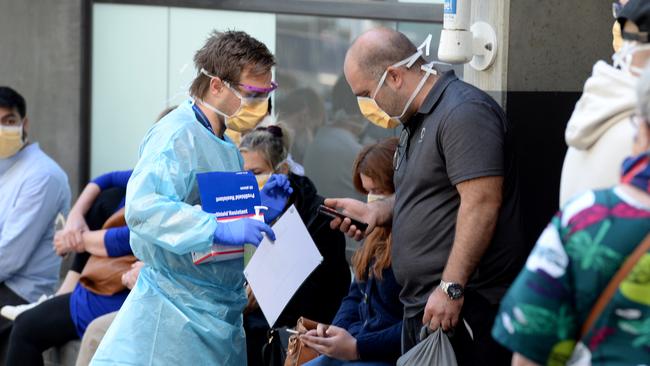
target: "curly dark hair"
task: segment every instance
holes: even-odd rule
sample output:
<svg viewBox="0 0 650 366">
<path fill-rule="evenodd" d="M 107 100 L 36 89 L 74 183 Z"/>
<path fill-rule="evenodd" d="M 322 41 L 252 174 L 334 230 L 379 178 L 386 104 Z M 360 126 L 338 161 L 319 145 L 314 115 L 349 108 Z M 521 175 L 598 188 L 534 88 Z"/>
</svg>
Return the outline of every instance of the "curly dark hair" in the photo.
<svg viewBox="0 0 650 366">
<path fill-rule="evenodd" d="M 261 75 L 268 72 L 275 64 L 275 58 L 265 45 L 245 32 L 237 31 L 230 31 L 222 32 L 214 31 L 207 40 L 204 46 L 195 53 L 194 60 L 198 73 L 190 88 L 190 94 L 195 97 L 200 98 L 204 96 L 210 86 L 210 78 L 199 72 L 203 68 L 209 73 L 231 83 L 238 83 L 245 67 L 250 67 L 250 72 L 254 75 Z"/>
</svg>

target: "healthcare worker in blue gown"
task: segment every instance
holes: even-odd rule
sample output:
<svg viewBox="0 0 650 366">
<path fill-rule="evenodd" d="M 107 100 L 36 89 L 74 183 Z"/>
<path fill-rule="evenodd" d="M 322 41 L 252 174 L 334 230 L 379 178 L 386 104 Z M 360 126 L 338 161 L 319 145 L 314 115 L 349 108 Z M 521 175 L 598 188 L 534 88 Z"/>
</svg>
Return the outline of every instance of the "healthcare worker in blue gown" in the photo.
<svg viewBox="0 0 650 366">
<path fill-rule="evenodd" d="M 277 86 L 271 79 L 271 68 L 274 64 L 274 57 L 263 44 L 243 32 L 214 33 L 194 56 L 198 72 L 190 91 L 194 99 L 182 104 L 156 124 L 147 134 L 140 148 L 140 159 L 128 184 L 126 202 L 126 219 L 131 232 L 131 244 L 134 254 L 146 264 L 136 284 L 104 338 L 92 361 L 91 365 L 246 365 L 245 335 L 242 325 L 242 311 L 246 303 L 242 259 L 194 265 L 190 252 L 208 250 L 213 243 L 228 245 L 259 244 L 264 234 L 274 241 L 274 234 L 267 224 L 249 218 L 227 223 L 217 223 L 214 216 L 192 206 L 200 203 L 196 177 L 198 173 L 216 171 L 242 171 L 243 160 L 236 146 L 224 135 L 225 127 L 240 132 L 254 128 L 267 112 L 269 95 Z M 280 214 L 291 191 L 288 181 L 280 174 L 271 177 L 261 193 L 262 203 L 270 207 L 266 215 L 269 222 Z"/>
</svg>

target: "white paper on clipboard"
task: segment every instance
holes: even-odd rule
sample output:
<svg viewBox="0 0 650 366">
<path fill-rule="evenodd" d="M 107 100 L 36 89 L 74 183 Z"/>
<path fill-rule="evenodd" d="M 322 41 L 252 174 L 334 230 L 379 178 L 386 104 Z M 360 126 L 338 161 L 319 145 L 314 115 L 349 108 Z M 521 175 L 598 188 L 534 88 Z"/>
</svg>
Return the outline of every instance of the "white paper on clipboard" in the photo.
<svg viewBox="0 0 650 366">
<path fill-rule="evenodd" d="M 276 241 L 272 243 L 269 239 L 265 237 L 245 269 L 244 274 L 268 323 L 273 327 L 279 316 L 300 286 L 322 261 L 322 257 L 311 237 L 296 208 L 292 204 L 273 226 L 273 230 L 276 236 Z"/>
</svg>

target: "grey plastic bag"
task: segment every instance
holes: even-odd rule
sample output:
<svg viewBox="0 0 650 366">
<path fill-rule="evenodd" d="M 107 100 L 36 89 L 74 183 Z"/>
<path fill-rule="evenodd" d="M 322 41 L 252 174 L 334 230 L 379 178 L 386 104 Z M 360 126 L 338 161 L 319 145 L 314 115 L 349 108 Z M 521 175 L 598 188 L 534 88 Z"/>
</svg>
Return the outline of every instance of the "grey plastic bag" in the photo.
<svg viewBox="0 0 650 366">
<path fill-rule="evenodd" d="M 428 328 L 423 326 L 419 339 L 427 338 L 423 340 L 397 360 L 397 366 L 457 366 L 455 354 L 447 335 L 439 328 L 435 331 L 427 336 Z"/>
</svg>

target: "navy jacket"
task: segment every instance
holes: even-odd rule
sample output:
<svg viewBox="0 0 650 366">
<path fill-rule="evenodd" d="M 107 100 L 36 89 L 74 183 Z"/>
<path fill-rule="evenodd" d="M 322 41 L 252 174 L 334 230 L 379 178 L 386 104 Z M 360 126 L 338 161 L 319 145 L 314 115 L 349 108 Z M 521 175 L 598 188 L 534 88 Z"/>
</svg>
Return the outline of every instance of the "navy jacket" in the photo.
<svg viewBox="0 0 650 366">
<path fill-rule="evenodd" d="M 361 360 L 370 360 L 394 363 L 401 354 L 401 337 L 403 313 L 403 306 L 398 298 L 401 288 L 396 281 L 392 270 L 390 267 L 382 271 L 382 280 L 378 280 L 371 275 L 366 282 L 359 282 L 355 280 L 351 285 L 348 296 L 344 298 L 340 308 L 333 322 L 336 326 L 346 329 L 357 341 L 357 347 Z"/>
</svg>

